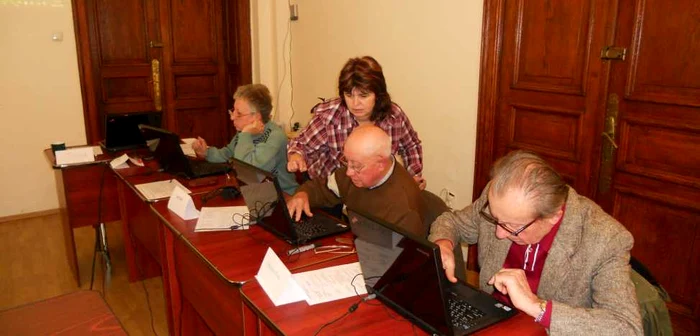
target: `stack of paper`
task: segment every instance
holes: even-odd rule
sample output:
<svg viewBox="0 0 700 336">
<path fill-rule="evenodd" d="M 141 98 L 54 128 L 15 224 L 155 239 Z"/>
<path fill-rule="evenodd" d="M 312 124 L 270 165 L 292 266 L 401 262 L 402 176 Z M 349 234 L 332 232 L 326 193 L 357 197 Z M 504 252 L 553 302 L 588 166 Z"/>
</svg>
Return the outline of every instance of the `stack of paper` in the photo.
<svg viewBox="0 0 700 336">
<path fill-rule="evenodd" d="M 71 148 L 60 150 L 55 152 L 56 164 L 59 165 L 77 164 L 78 163 L 93 162 L 96 160 L 94 159 L 95 153 L 93 147 L 77 147 L 75 148 Z"/>
<path fill-rule="evenodd" d="M 367 294 L 364 281 L 361 276 L 355 277 L 362 272 L 359 263 L 346 264 L 292 275 L 273 250 L 269 247 L 256 278 L 258 282 L 276 306 L 305 300 L 310 305 L 332 301 L 353 296 L 359 294 Z"/>
<path fill-rule="evenodd" d="M 170 179 L 172 180 L 167 180 L 154 182 L 135 185 L 137 189 L 147 200 L 151 201 L 170 197 L 173 191 L 176 186 L 182 188 L 189 194 L 191 191 L 183 186 L 180 182 L 174 179 Z"/>
</svg>

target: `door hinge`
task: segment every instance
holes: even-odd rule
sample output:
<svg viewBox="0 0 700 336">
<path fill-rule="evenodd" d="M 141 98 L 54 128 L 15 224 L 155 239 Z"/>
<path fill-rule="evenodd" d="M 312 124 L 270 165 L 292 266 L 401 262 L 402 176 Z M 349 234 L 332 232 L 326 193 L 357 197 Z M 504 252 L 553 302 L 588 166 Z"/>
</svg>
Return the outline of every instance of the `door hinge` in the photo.
<svg viewBox="0 0 700 336">
<path fill-rule="evenodd" d="M 626 53 L 627 49 L 623 47 L 606 46 L 602 48 L 600 58 L 604 60 L 625 60 Z"/>
</svg>

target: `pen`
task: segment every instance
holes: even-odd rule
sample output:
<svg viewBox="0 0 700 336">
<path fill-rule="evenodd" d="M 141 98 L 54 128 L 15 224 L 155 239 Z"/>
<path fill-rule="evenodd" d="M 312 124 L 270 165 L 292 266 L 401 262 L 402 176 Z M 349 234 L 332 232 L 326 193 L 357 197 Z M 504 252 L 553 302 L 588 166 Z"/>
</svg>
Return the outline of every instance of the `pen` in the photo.
<svg viewBox="0 0 700 336">
<path fill-rule="evenodd" d="M 316 247 L 315 244 L 310 244 L 308 245 L 300 246 L 289 250 L 287 253 L 288 257 L 289 256 L 307 251 L 312 249 Z"/>
</svg>

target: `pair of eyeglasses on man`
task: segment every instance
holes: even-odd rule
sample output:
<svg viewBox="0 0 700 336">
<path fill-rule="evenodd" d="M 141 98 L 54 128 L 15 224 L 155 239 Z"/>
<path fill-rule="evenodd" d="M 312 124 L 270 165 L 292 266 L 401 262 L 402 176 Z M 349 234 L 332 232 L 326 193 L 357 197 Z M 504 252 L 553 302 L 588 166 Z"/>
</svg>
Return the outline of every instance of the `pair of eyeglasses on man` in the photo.
<svg viewBox="0 0 700 336">
<path fill-rule="evenodd" d="M 479 213 L 483 219 L 492 224 L 499 226 L 508 232 L 513 236 L 517 236 L 540 218 L 539 216 L 534 219 L 530 222 L 524 225 L 517 229 L 510 228 L 507 224 L 499 222 L 499 220 L 486 211 L 489 207 L 489 203 L 487 199 L 484 205 L 479 212 Z"/>
<path fill-rule="evenodd" d="M 366 165 L 365 164 L 355 163 L 349 163 L 346 157 L 345 156 L 341 156 L 339 160 L 341 164 L 349 169 L 351 169 L 357 173 L 359 173 L 364 169 Z"/>
</svg>

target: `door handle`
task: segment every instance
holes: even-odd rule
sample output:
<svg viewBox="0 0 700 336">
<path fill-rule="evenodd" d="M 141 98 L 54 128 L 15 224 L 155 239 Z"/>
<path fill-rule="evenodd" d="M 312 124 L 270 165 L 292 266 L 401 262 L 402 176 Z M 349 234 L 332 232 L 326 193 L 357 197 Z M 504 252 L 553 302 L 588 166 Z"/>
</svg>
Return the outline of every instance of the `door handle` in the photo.
<svg viewBox="0 0 700 336">
<path fill-rule="evenodd" d="M 158 42 L 150 41 L 149 46 L 151 48 L 163 48 L 164 46 L 165 45 L 161 42 Z"/>
<path fill-rule="evenodd" d="M 153 59 L 151 62 L 152 77 L 153 95 L 153 100 L 154 106 L 156 111 L 162 111 L 162 100 L 160 86 L 160 65 L 158 59 Z"/>
</svg>

